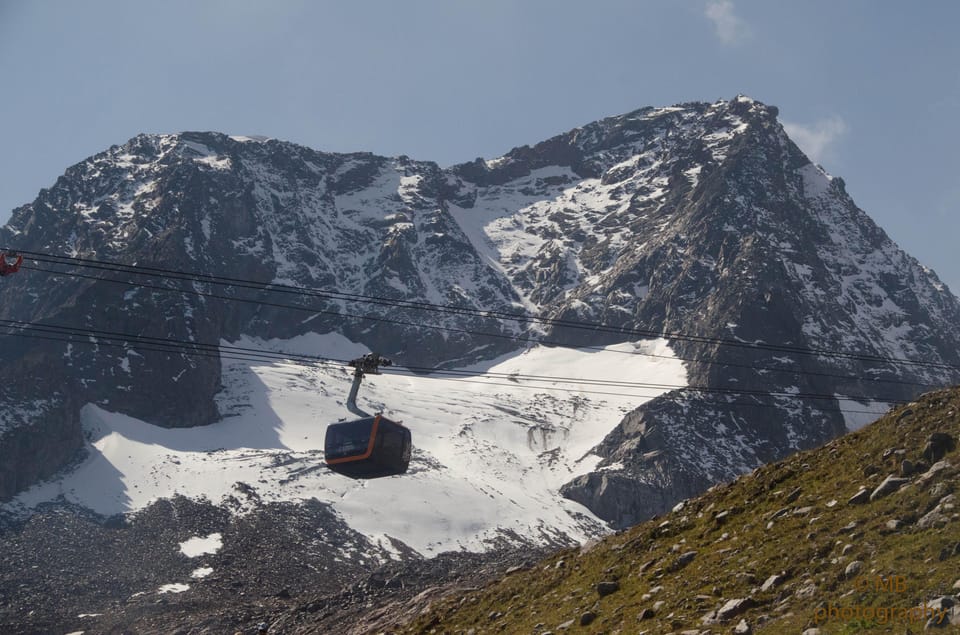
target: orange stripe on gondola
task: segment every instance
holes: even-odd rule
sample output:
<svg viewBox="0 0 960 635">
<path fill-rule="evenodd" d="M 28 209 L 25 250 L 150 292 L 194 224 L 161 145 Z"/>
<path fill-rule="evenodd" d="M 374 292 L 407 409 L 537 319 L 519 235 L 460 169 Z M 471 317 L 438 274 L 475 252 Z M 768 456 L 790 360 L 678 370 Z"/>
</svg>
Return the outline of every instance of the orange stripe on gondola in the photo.
<svg viewBox="0 0 960 635">
<path fill-rule="evenodd" d="M 373 452 L 381 414 L 377 414 L 372 425 L 368 446 L 364 454 L 333 459 L 325 459 L 325 462 L 330 465 L 369 459 Z"/>
</svg>

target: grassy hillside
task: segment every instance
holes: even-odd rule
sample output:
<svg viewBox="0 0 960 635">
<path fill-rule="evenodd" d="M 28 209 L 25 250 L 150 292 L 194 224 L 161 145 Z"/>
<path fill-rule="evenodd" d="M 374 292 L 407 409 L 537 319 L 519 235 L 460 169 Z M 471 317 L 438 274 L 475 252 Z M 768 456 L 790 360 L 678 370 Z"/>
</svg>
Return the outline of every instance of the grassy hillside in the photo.
<svg viewBox="0 0 960 635">
<path fill-rule="evenodd" d="M 678 505 L 674 511 L 592 545 L 566 550 L 478 591 L 450 591 L 399 632 L 418 633 L 554 633 L 799 633 L 818 626 L 821 633 L 919 633 L 938 607 L 960 602 L 960 511 L 956 494 L 960 461 L 960 388 L 932 393 L 894 411 L 873 424 L 812 451 L 798 453 Z M 906 475 L 896 492 L 870 495 L 890 476 Z M 932 435 L 935 443 L 943 432 L 949 436 L 944 453 L 923 453 Z M 960 606 L 953 617 L 960 624 Z"/>
</svg>

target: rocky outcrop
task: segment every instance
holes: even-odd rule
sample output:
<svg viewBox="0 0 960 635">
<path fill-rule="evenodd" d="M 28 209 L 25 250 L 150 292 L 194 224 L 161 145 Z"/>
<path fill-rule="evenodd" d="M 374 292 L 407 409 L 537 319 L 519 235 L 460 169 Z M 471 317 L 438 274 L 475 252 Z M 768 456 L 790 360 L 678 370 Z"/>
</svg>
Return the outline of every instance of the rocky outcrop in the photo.
<svg viewBox="0 0 960 635">
<path fill-rule="evenodd" d="M 639 479 L 650 475 L 648 471 L 639 475 L 626 470 L 606 470 L 585 474 L 574 479 L 561 488 L 562 495 L 587 507 L 599 517 L 615 527 L 628 527 L 653 516 L 665 513 L 679 500 L 693 496 L 703 491 L 710 484 L 692 477 L 687 478 L 679 465 L 672 474 L 667 463 L 659 463 L 655 469 L 659 479 L 653 482 L 644 482 Z"/>
<path fill-rule="evenodd" d="M 883 401 L 912 399 L 921 388 L 870 380 L 895 379 L 942 387 L 958 380 L 955 372 L 945 368 L 877 363 L 849 355 L 938 360 L 957 367 L 960 306 L 942 284 L 896 246 L 851 200 L 840 180 L 824 174 L 787 139 L 770 108 L 742 98 L 725 110 L 662 114 L 656 121 L 689 144 L 687 152 L 665 156 L 643 143 L 663 138 L 654 126 L 635 138 L 636 154 L 662 166 L 663 193 L 639 206 L 643 190 L 628 189 L 634 197 L 618 216 L 643 247 L 617 247 L 613 228 L 599 253 L 568 239 L 556 258 L 579 257 L 580 284 L 547 306 L 566 319 L 593 319 L 634 329 L 684 333 L 672 346 L 687 362 L 689 382 L 708 391 L 664 394 L 627 415 L 594 451 L 605 459 L 598 469 L 625 469 L 638 486 L 612 506 L 609 476 L 578 477 L 562 491 L 615 525 L 660 513 L 699 483 L 698 491 L 795 451 L 813 447 L 847 431 L 847 410 L 863 409 L 856 401 L 835 401 L 834 395 L 855 394 Z M 639 159 L 636 168 L 617 163 L 601 175 L 600 184 L 631 182 L 644 161 Z M 725 145 L 694 152 L 697 143 L 731 134 L 740 129 Z M 752 349 L 739 342 L 782 343 L 783 350 Z M 555 335 L 583 342 L 585 332 L 558 328 Z M 697 341 L 689 335 L 726 339 L 725 343 Z M 923 452 L 933 456 L 944 451 L 933 444 Z M 798 354 L 797 349 L 817 349 L 822 355 Z M 622 125 L 619 120 L 604 120 L 610 128 Z M 651 493 L 648 483 L 658 483 L 659 492 Z M 792 395 L 820 395 L 812 399 Z"/>
<path fill-rule="evenodd" d="M 363 154 L 328 154 L 277 141 L 254 141 L 213 133 L 186 133 L 179 135 L 142 135 L 73 166 L 31 204 L 18 209 L 0 233 L 0 244 L 38 252 L 138 265 L 142 267 L 222 275 L 237 279 L 281 283 L 345 293 L 515 311 L 518 300 L 509 283 L 486 264 L 445 209 L 446 177 L 435 164 Z M 316 294 L 294 294 L 98 269 L 81 271 L 67 264 L 33 263 L 0 285 L 0 319 L 16 321 L 28 329 L 62 329 L 54 333 L 32 331 L 0 333 L 0 362 L 9 370 L 29 356 L 59 361 L 35 372 L 39 376 L 65 379 L 57 389 L 74 404 L 94 403 L 167 428 L 205 425 L 221 418 L 214 399 L 221 387 L 221 365 L 217 352 L 188 350 L 191 343 L 218 345 L 246 334 L 264 338 L 289 338 L 303 333 L 337 331 L 384 354 L 418 367 L 461 362 L 513 348 L 514 325 L 474 315 L 439 315 L 431 320 L 446 336 L 424 329 L 422 311 L 373 305 Z M 42 419 L 10 418 L 2 442 L 5 496 L 58 469 L 79 446 L 80 432 L 75 411 L 71 416 L 45 415 Z M 10 391 L 4 408 L 30 410 L 34 392 Z M 156 339 L 156 346 L 123 339 L 125 335 Z M 63 328 L 83 329 L 76 335 L 64 335 Z"/>
<path fill-rule="evenodd" d="M 909 482 L 909 478 L 901 478 L 891 475 L 890 475 L 870 494 L 870 502 L 890 494 Z"/>
<path fill-rule="evenodd" d="M 60 364 L 41 355 L 33 355 L 5 367 L 4 381 L 0 386 L 0 403 L 4 404 L 0 417 L 0 501 L 7 500 L 19 491 L 54 474 L 75 458 L 83 443 L 76 393 L 63 373 Z"/>
</svg>

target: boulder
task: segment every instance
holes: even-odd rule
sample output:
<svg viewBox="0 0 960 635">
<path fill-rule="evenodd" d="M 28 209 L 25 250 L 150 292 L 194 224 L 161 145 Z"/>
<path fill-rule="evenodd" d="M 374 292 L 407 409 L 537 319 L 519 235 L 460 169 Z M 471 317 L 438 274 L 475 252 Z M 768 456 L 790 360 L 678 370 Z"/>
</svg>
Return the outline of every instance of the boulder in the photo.
<svg viewBox="0 0 960 635">
<path fill-rule="evenodd" d="M 909 479 L 890 475 L 869 495 L 869 500 L 873 501 L 886 496 L 896 491 L 909 482 Z"/>
<path fill-rule="evenodd" d="M 844 577 L 849 580 L 855 577 L 862 571 L 863 567 L 862 561 L 854 560 L 848 564 L 844 571 Z"/>
<path fill-rule="evenodd" d="M 848 504 L 865 504 L 871 500 L 871 495 L 869 490 L 865 488 L 861 489 L 848 500 Z"/>
<path fill-rule="evenodd" d="M 766 580 L 761 586 L 760 589 L 763 592 L 767 592 L 778 586 L 784 582 L 786 578 L 786 576 L 782 574 L 774 574 L 769 577 Z"/>
<path fill-rule="evenodd" d="M 601 581 L 596 586 L 597 593 L 602 597 L 612 594 L 620 590 L 620 584 L 616 581 Z"/>
<path fill-rule="evenodd" d="M 928 463 L 933 463 L 943 458 L 948 452 L 953 451 L 956 447 L 956 441 L 949 434 L 941 432 L 935 432 L 930 435 L 922 451 L 922 455 Z"/>
<path fill-rule="evenodd" d="M 740 598 L 732 599 L 725 603 L 717 612 L 717 619 L 720 621 L 727 621 L 755 606 L 755 601 L 751 598 Z"/>
</svg>

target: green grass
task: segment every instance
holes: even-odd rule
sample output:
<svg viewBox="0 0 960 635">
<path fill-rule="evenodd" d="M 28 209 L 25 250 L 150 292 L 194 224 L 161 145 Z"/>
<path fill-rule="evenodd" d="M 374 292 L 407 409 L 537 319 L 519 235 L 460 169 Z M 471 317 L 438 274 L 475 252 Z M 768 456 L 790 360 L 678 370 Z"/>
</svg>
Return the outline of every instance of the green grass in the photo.
<svg viewBox="0 0 960 635">
<path fill-rule="evenodd" d="M 830 606 L 850 609 L 873 607 L 909 609 L 944 594 L 955 594 L 951 587 L 960 576 L 960 557 L 954 550 L 960 539 L 959 504 L 947 526 L 922 529 L 914 523 L 944 495 L 957 490 L 957 469 L 921 488 L 915 481 L 892 495 L 860 506 L 846 503 L 862 484 L 872 489 L 899 468 L 899 457 L 881 458 L 886 449 L 905 449 L 907 458 L 917 462 L 928 436 L 938 430 L 960 439 L 960 389 L 931 393 L 866 427 L 811 451 L 798 453 L 687 501 L 683 508 L 610 537 L 588 549 L 567 549 L 478 591 L 459 592 L 452 588 L 445 598 L 398 632 L 412 633 L 557 633 L 666 633 L 698 628 L 727 633 L 743 616 L 757 633 L 797 633 L 816 624 L 825 633 L 897 633 L 922 631 L 924 623 L 878 623 L 877 619 L 835 616 L 816 622 Z M 728 622 L 705 627 L 700 618 L 731 598 L 752 598 L 754 606 Z M 618 580 L 621 590 L 600 598 L 595 587 L 602 580 Z M 773 574 L 784 574 L 784 583 L 763 592 L 759 587 Z M 843 575 L 848 563 L 861 560 L 863 569 L 853 580 Z M 664 602 L 653 618 L 639 621 L 639 615 L 658 601 Z M 678 568 L 677 556 L 690 550 L 698 553 L 690 563 Z M 598 617 L 587 626 L 580 626 L 580 616 L 590 610 Z M 890 519 L 900 519 L 905 526 L 892 532 L 885 525 Z M 868 478 L 863 469 L 872 464 L 881 470 Z M 960 460 L 956 449 L 946 457 L 955 467 Z M 557 625 L 574 619 L 570 628 L 558 632 Z M 798 489 L 795 500 L 787 502 L 790 493 Z M 794 513 L 809 506 L 808 513 Z"/>
</svg>

